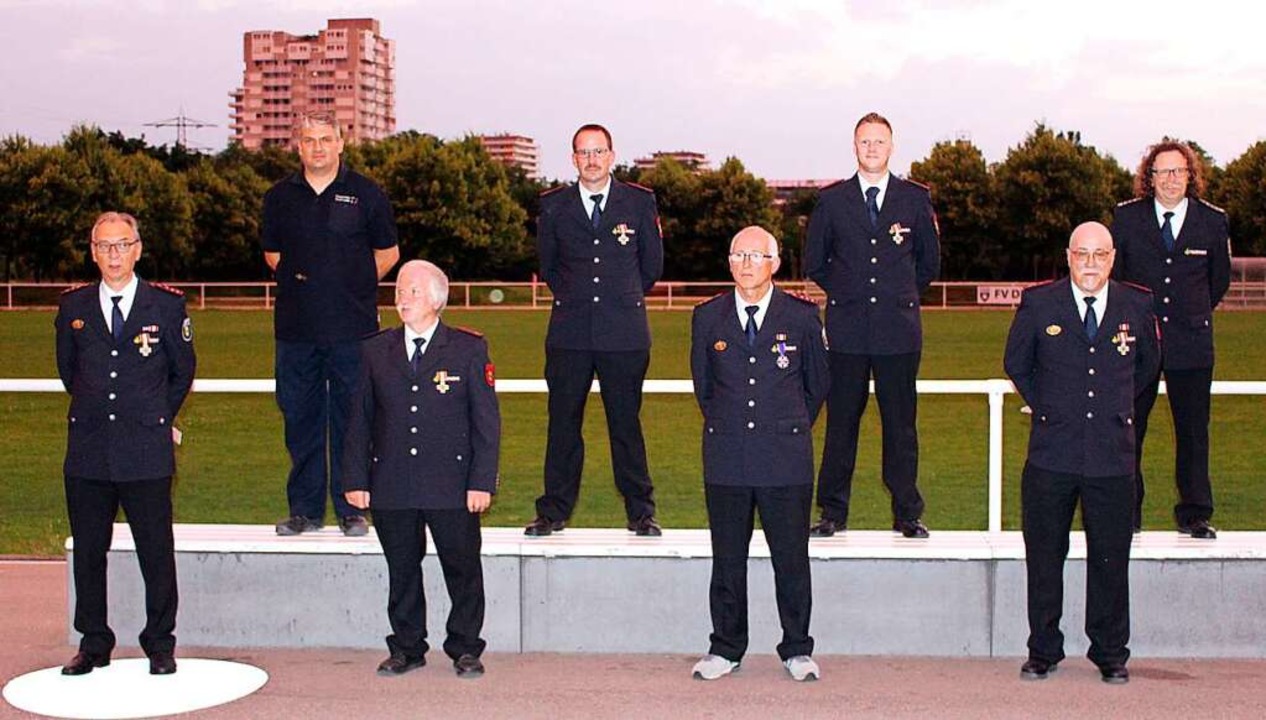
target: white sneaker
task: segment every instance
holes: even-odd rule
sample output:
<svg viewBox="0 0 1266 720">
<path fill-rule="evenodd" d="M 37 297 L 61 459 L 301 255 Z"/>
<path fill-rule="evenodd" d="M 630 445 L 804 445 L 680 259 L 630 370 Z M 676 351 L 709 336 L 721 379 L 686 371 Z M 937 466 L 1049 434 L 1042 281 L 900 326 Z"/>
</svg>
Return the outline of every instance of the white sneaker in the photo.
<svg viewBox="0 0 1266 720">
<path fill-rule="evenodd" d="M 695 664 L 692 671 L 693 678 L 699 680 L 715 680 L 729 674 L 740 667 L 740 663 L 732 661 L 720 656 L 708 654 Z"/>
<path fill-rule="evenodd" d="M 814 681 L 819 679 L 820 675 L 820 671 L 819 667 L 812 657 L 807 655 L 795 656 L 784 661 L 784 665 L 794 681 Z"/>
</svg>

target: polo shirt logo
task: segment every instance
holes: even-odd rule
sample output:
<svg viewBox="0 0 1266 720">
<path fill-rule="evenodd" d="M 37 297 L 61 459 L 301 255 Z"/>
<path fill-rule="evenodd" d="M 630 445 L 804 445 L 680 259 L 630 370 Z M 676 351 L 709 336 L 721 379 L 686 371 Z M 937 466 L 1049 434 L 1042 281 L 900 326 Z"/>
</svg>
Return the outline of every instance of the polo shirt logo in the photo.
<svg viewBox="0 0 1266 720">
<path fill-rule="evenodd" d="M 334 202 L 340 203 L 344 203 L 352 205 L 357 205 L 359 201 L 357 196 L 339 194 L 335 194 L 334 198 Z"/>
</svg>

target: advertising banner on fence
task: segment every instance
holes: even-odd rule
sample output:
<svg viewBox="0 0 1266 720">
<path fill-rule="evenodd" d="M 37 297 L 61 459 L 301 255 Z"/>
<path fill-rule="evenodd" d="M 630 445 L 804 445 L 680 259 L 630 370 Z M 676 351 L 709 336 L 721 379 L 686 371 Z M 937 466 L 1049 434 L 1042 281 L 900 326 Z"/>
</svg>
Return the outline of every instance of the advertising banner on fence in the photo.
<svg viewBox="0 0 1266 720">
<path fill-rule="evenodd" d="M 977 285 L 977 305 L 1018 305 L 1024 286 L 1020 284 L 1013 284 L 1009 285 Z"/>
</svg>

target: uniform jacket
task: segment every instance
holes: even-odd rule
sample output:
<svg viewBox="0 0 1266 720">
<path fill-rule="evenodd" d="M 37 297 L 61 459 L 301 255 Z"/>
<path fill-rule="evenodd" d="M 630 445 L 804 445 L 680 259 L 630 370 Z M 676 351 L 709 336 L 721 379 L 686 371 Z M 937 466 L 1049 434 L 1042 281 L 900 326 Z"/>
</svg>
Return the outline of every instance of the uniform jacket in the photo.
<svg viewBox="0 0 1266 720">
<path fill-rule="evenodd" d="M 829 389 L 828 365 L 822 327 L 816 304 L 792 297 L 776 287 L 754 347 L 750 348 L 737 314 L 734 291 L 725 292 L 696 307 L 692 317 L 691 365 L 695 396 L 704 416 L 703 457 L 705 482 L 724 485 L 769 486 L 813 484 L 812 427 Z"/>
<path fill-rule="evenodd" d="M 598 351 L 632 351 L 649 349 L 651 342 L 644 297 L 659 279 L 663 268 L 663 250 L 655 198 L 651 190 L 613 180 L 599 227 L 595 231 L 575 185 L 550 191 L 541 197 L 537 237 L 541 276 L 555 296 L 545 345 L 551 348 Z"/>
<path fill-rule="evenodd" d="M 1012 324 L 1006 346 L 1004 366 L 1017 391 L 1033 411 L 1027 461 L 1048 471 L 1098 477 L 1135 475 L 1134 400 L 1158 370 L 1160 361 L 1156 323 L 1149 292 L 1110 280 L 1106 311 L 1093 344 L 1087 337 L 1067 278 L 1025 290 Z"/>
<path fill-rule="evenodd" d="M 1153 292 L 1154 307 L 1162 332 L 1163 367 L 1176 370 L 1212 368 L 1214 364 L 1213 311 L 1230 287 L 1231 257 L 1227 216 L 1222 210 L 1195 198 L 1189 199 L 1187 213 L 1172 252 L 1166 250 L 1156 216 L 1153 198 L 1147 197 L 1124 202 L 1115 209 L 1111 230 L 1116 249 L 1113 277 L 1147 287 Z"/>
<path fill-rule="evenodd" d="M 878 355 L 911 353 L 921 351 L 920 296 L 940 274 L 938 231 L 927 187 L 891 175 L 876 226 L 872 228 L 857 176 L 823 188 L 809 220 L 803 271 L 827 293 L 826 326 L 831 352 Z"/>
<path fill-rule="evenodd" d="M 57 362 L 60 378 L 71 397 L 64 473 L 70 477 L 118 482 L 157 479 L 174 475 L 174 457 L 171 427 L 192 386 L 196 362 L 185 299 L 179 291 L 139 280 L 133 305 L 125 321 L 122 341 L 116 346 L 99 302 L 99 282 L 68 290 L 61 296 L 55 321 Z"/>
<path fill-rule="evenodd" d="M 422 357 L 422 365 L 416 377 L 412 374 L 402 327 L 385 330 L 363 342 L 360 376 L 353 394 L 343 456 L 343 490 L 370 490 L 371 509 L 465 509 L 467 490 L 497 492 L 500 418 L 494 386 L 494 373 L 484 337 L 440 323 Z"/>
</svg>

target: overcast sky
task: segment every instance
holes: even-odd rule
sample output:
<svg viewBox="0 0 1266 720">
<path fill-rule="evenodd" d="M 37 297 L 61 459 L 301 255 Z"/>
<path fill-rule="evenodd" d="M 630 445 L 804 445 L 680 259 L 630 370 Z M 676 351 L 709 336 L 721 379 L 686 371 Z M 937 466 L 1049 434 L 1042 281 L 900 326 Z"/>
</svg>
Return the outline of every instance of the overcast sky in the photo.
<svg viewBox="0 0 1266 720">
<path fill-rule="evenodd" d="M 763 178 L 836 178 L 852 174 L 851 128 L 859 116 L 874 109 L 896 126 L 895 170 L 903 171 L 939 141 L 966 136 L 997 162 L 1040 121 L 1058 130 L 1080 130 L 1084 140 L 1132 167 L 1147 144 L 1166 134 L 1197 140 L 1223 165 L 1266 136 L 1266 55 L 1261 34 L 1266 12 L 1253 3 L 1218 0 L 1159 2 L 988 0 L 905 1 L 781 0 L 343 0 L 0 0 L 0 43 L 7 57 L 0 67 L 0 135 L 20 133 L 43 143 L 56 143 L 73 124 L 86 121 L 160 144 L 174 141 L 174 130 L 143 127 L 179 113 L 220 126 L 190 132 L 190 144 L 218 151 L 228 142 L 229 92 L 242 83 L 242 34 L 250 30 L 319 31 L 328 17 L 374 17 L 397 44 L 397 126 L 454 138 L 470 133 L 513 132 L 536 138 L 545 176 L 570 178 L 569 136 L 581 122 L 598 121 L 611 128 L 621 161 L 662 150 L 689 149 L 706 153 L 715 163 L 732 154 Z"/>
</svg>

